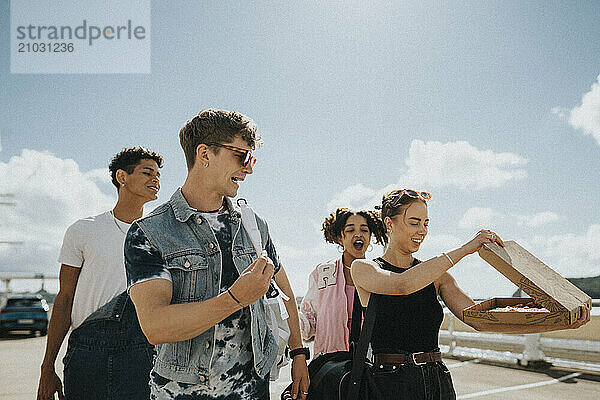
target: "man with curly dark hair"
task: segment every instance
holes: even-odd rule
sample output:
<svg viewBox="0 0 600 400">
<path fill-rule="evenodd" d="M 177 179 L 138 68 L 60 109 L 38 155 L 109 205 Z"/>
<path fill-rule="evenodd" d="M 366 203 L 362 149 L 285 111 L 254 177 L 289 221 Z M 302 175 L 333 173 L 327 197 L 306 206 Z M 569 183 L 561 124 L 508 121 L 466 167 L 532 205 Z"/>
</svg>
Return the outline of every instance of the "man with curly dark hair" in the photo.
<svg viewBox="0 0 600 400">
<path fill-rule="evenodd" d="M 336 260 L 332 260 L 319 264 L 309 276 L 309 289 L 301 304 L 300 311 L 300 319 L 303 338 L 308 340 L 314 337 L 314 350 L 315 356 L 340 351 L 348 351 L 350 341 L 355 341 L 359 338 L 350 336 L 358 333 L 357 329 L 351 329 L 353 320 L 359 327 L 362 315 L 354 319 L 353 311 L 355 307 L 356 292 L 352 278 L 351 269 L 352 262 L 356 259 L 364 259 L 373 236 L 376 243 L 383 245 L 387 242 L 383 223 L 378 212 L 365 210 L 353 211 L 347 208 L 339 208 L 324 220 L 322 228 L 326 242 L 338 245 L 338 251 L 343 254 Z"/>
<path fill-rule="evenodd" d="M 142 147 L 132 147 L 130 148 L 125 148 L 114 156 L 109 164 L 109 169 L 113 185 L 119 190 L 122 185 L 117 178 L 117 174 L 118 170 L 123 170 L 126 174 L 131 175 L 142 160 L 154 161 L 159 169 L 163 167 L 163 159 L 161 155 Z M 157 176 L 161 176 L 159 172 Z"/>
<path fill-rule="evenodd" d="M 160 175 L 159 169 L 163 164 L 162 155 L 140 147 L 124 148 L 113 157 L 109 165 L 110 176 L 117 189 L 118 199 L 114 208 L 99 215 L 79 220 L 67 229 L 58 261 L 61 265 L 59 280 L 60 290 L 55 300 L 49 327 L 45 355 L 42 365 L 37 400 L 53 399 L 56 391 L 61 399 L 149 399 L 149 372 L 152 365 L 153 349 L 142 334 L 133 305 L 126 292 L 126 278 L 123 253 L 123 246 L 126 233 L 131 223 L 142 216 L 144 204 L 157 198 Z M 62 383 L 55 370 L 55 360 L 69 328 L 73 328 L 64 362 L 64 398 Z"/>
</svg>

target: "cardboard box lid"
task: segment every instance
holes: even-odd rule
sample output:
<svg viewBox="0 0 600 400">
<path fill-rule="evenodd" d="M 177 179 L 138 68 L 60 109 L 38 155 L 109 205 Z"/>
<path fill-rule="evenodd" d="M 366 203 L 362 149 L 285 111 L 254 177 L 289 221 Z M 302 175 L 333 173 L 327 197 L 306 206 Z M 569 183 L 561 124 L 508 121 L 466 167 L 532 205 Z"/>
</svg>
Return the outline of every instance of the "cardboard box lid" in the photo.
<svg viewBox="0 0 600 400">
<path fill-rule="evenodd" d="M 480 257 L 482 258 L 547 309 L 551 311 L 573 310 L 586 303 L 591 306 L 591 298 L 573 284 L 553 270 L 514 241 L 506 241 L 504 249 L 495 243 L 483 245 L 479 252 Z"/>
</svg>

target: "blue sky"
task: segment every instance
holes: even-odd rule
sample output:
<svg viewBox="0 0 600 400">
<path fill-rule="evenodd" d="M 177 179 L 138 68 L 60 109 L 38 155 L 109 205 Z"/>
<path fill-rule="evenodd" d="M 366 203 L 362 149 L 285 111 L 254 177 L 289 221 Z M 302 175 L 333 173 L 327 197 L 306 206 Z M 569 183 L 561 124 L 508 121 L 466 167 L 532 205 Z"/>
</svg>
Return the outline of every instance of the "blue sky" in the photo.
<svg viewBox="0 0 600 400">
<path fill-rule="evenodd" d="M 308 274 L 318 262 L 339 256 L 335 246 L 325 244 L 319 229 L 324 217 L 338 206 L 373 207 L 387 189 L 409 187 L 431 191 L 429 234 L 416 256 L 423 260 L 462 245 L 482 227 L 494 229 L 505 239 L 514 239 L 564 276 L 600 275 L 600 213 L 597 208 L 600 141 L 600 43 L 599 2 L 401 2 L 376 5 L 355 1 L 287 4 L 215 2 L 151 3 L 151 74 L 10 74 L 9 1 L 1 0 L 0 9 L 0 71 L 0 193 L 15 193 L 16 207 L 0 207 L 0 240 L 24 240 L 21 246 L 0 245 L 0 271 L 58 272 L 56 260 L 65 228 L 76 219 L 106 210 L 117 199 L 104 171 L 112 155 L 125 146 L 142 145 L 163 153 L 165 158 L 159 200 L 149 204 L 148 211 L 167 199 L 185 178 L 186 168 L 177 135 L 182 125 L 202 109 L 212 107 L 241 111 L 256 120 L 264 140 L 253 175 L 243 183 L 239 193 L 269 222 L 271 232 L 298 295 L 306 291 Z M 474 254 L 451 270 L 463 288 L 474 297 L 511 294 L 511 285 Z M 367 257 L 380 256 L 382 248 L 375 248 Z"/>
</svg>

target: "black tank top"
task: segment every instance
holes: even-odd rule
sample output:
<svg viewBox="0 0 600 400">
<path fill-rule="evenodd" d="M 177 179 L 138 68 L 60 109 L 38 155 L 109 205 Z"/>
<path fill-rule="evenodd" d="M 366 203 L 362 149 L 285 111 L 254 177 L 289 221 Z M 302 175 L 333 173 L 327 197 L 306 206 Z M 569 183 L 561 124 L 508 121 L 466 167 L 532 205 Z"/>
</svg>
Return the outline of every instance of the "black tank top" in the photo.
<svg viewBox="0 0 600 400">
<path fill-rule="evenodd" d="M 438 349 L 438 336 L 443 317 L 442 307 L 437 298 L 434 282 L 422 289 L 409 295 L 387 295 L 371 294 L 381 297 L 372 336 L 371 344 L 374 354 L 381 353 L 429 352 Z M 378 257 L 375 261 L 380 265 L 382 269 L 398 273 L 402 273 L 408 269 L 395 266 Z M 421 262 L 415 258 L 412 267 Z"/>
</svg>

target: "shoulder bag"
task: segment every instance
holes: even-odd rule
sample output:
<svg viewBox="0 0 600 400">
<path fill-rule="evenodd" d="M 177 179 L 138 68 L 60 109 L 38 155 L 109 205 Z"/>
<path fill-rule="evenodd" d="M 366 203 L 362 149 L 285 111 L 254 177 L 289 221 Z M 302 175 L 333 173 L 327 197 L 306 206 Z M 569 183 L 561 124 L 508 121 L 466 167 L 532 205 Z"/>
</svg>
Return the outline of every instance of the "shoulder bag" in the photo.
<svg viewBox="0 0 600 400">
<path fill-rule="evenodd" d="M 349 351 L 324 354 L 314 359 L 308 366 L 310 379 L 310 384 L 307 399 L 312 400 L 377 400 L 381 398 L 373 377 L 373 364 L 367 360 L 366 356 L 374 325 L 378 306 L 380 300 L 379 296 L 372 294 L 370 299 L 362 329 L 358 338 L 358 342 L 351 342 Z M 354 312 L 358 309 L 362 311 L 358 297 L 355 295 L 352 321 L 351 340 L 357 336 L 357 327 L 360 331 L 361 312 Z M 283 392 L 281 399 L 286 400 L 291 397 L 291 384 Z"/>
</svg>

